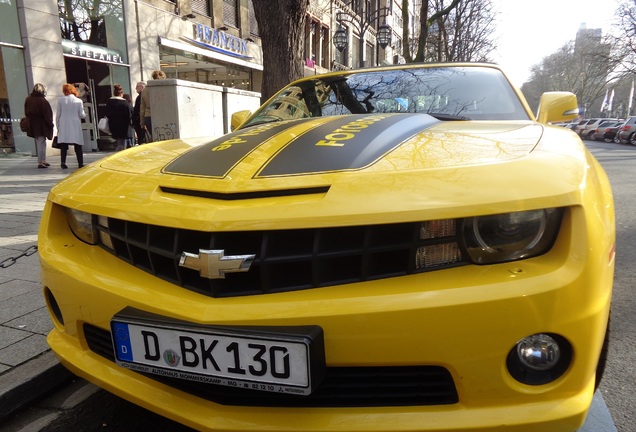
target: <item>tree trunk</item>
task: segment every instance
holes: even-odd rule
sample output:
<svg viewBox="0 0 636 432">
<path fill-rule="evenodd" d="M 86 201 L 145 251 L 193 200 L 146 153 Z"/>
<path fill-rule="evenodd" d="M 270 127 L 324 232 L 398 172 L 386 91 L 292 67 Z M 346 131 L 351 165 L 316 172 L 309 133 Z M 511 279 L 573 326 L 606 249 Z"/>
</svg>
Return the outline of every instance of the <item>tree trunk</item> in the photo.
<svg viewBox="0 0 636 432">
<path fill-rule="evenodd" d="M 304 41 L 304 31 L 309 0 L 253 0 L 254 11 L 258 26 L 262 44 L 263 56 L 263 77 L 261 103 L 265 101 L 286 84 L 304 75 L 303 47 Z"/>
</svg>

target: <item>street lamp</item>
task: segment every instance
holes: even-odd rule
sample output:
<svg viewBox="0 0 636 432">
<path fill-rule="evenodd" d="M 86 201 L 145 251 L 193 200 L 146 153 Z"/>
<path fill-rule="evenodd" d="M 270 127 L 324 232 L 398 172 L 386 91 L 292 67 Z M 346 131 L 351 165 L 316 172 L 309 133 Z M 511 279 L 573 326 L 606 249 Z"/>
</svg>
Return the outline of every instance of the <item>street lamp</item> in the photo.
<svg viewBox="0 0 636 432">
<path fill-rule="evenodd" d="M 338 11 L 336 17 L 339 26 L 333 36 L 333 42 L 335 47 L 341 52 L 347 47 L 348 37 L 346 30 L 342 26 L 342 22 L 350 23 L 357 31 L 359 35 L 359 57 L 360 67 L 364 67 L 365 34 L 373 22 L 378 21 L 383 17 L 383 24 L 377 27 L 376 40 L 378 45 L 384 49 L 391 43 L 392 30 L 390 26 L 386 24 L 386 18 L 390 11 L 388 7 L 379 8 L 372 13 L 364 13 L 369 11 L 364 11 L 358 15 L 353 15 L 348 12 Z"/>
<path fill-rule="evenodd" d="M 347 39 L 348 37 L 345 29 L 341 26 L 339 26 L 338 30 L 334 33 L 333 40 L 333 42 L 336 48 L 341 52 L 346 48 L 347 44 Z"/>
<path fill-rule="evenodd" d="M 391 41 L 392 31 L 391 27 L 386 24 L 386 21 L 384 21 L 383 24 L 378 27 L 376 37 L 378 44 L 384 49 L 389 45 Z"/>
</svg>

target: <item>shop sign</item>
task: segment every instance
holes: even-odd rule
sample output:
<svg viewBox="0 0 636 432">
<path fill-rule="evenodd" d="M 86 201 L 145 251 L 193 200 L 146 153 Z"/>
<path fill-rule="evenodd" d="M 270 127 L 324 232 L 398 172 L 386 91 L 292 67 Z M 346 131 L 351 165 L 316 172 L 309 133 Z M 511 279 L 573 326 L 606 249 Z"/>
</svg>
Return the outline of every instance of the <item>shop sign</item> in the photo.
<svg viewBox="0 0 636 432">
<path fill-rule="evenodd" d="M 62 39 L 62 44 L 64 55 L 90 60 L 98 61 L 117 64 L 124 64 L 121 54 L 115 50 L 89 44 Z"/>
<path fill-rule="evenodd" d="M 217 29 L 211 28 L 202 24 L 193 24 L 194 39 L 191 41 L 203 47 L 229 55 L 242 58 L 253 58 L 247 55 L 248 51 L 247 45 L 248 41 L 244 39 L 234 36 Z"/>
</svg>

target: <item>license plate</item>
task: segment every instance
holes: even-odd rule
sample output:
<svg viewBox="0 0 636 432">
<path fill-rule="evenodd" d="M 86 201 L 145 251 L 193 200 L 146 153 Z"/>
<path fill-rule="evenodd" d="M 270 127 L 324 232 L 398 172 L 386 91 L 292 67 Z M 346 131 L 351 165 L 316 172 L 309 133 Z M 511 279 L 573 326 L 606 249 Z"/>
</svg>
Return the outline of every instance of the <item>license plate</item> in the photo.
<svg viewBox="0 0 636 432">
<path fill-rule="evenodd" d="M 323 377 L 325 367 L 323 333 L 319 326 L 286 327 L 241 327 L 203 326 L 149 314 L 127 308 L 112 319 L 111 326 L 116 361 L 119 366 L 142 372 L 175 378 L 246 389 L 304 395 L 310 394 Z"/>
</svg>

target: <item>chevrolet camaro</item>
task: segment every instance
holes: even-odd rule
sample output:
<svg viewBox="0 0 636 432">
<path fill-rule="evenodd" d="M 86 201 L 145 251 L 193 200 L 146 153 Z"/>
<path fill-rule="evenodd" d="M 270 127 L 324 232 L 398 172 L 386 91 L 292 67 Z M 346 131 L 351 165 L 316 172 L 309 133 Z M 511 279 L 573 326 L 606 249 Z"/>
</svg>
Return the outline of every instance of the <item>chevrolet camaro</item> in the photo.
<svg viewBox="0 0 636 432">
<path fill-rule="evenodd" d="M 571 120 L 577 113 L 576 95 L 566 92 L 545 92 L 535 115 L 521 93 L 496 65 L 459 63 L 394 66 L 335 72 L 304 78 L 289 84 L 253 113 L 235 112 L 232 132 L 222 137 L 163 141 L 121 151 L 77 171 L 50 190 L 38 235 L 43 292 L 54 326 L 47 340 L 62 364 L 72 372 L 121 397 L 192 428 L 204 431 L 576 431 L 584 422 L 606 361 L 615 252 L 614 208 L 608 176 L 573 131 L 549 124 Z"/>
</svg>

